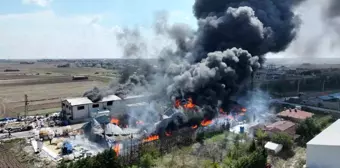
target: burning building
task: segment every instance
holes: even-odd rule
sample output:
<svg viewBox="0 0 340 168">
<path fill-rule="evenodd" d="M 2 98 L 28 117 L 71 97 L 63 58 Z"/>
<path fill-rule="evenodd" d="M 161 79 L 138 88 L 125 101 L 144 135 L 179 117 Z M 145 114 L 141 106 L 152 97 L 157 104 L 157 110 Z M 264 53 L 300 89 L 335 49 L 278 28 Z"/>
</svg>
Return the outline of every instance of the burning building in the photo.
<svg viewBox="0 0 340 168">
<path fill-rule="evenodd" d="M 189 25 L 181 24 L 168 25 L 166 17 L 158 18 L 155 28 L 158 34 L 171 39 L 176 45 L 175 49 L 164 48 L 159 56 L 158 65 L 158 70 L 148 70 L 143 74 L 133 74 L 122 84 L 117 87 L 111 86 L 107 89 L 100 89 L 96 88 L 83 94 L 95 103 L 110 92 L 123 97 L 138 92 L 147 93 L 157 96 L 157 101 L 162 102 L 168 108 L 164 112 L 147 107 L 143 110 L 132 110 L 124 117 L 113 120 L 116 124 L 132 126 L 132 123 L 136 123 L 136 117 L 143 124 L 136 126 L 153 140 L 167 135 L 171 132 L 184 128 L 195 129 L 212 126 L 217 120 L 236 120 L 248 113 L 247 109 L 233 105 L 232 96 L 237 97 L 240 93 L 249 83 L 255 72 L 262 67 L 265 60 L 264 55 L 271 52 L 279 52 L 284 50 L 295 37 L 295 30 L 297 26 L 296 17 L 292 10 L 297 3 L 293 0 L 279 1 L 267 0 L 261 1 L 247 0 L 243 1 L 219 0 L 213 3 L 208 0 L 196 0 L 193 7 L 195 16 L 198 21 L 198 30 L 192 30 Z M 140 34 L 128 30 L 119 34 L 118 40 L 124 39 L 124 51 L 128 51 L 132 46 L 136 46 L 135 42 Z M 126 41 L 128 36 L 133 36 L 132 41 Z M 154 98 L 148 98 L 147 102 L 155 100 Z M 138 54 L 138 46 L 134 53 Z"/>
</svg>

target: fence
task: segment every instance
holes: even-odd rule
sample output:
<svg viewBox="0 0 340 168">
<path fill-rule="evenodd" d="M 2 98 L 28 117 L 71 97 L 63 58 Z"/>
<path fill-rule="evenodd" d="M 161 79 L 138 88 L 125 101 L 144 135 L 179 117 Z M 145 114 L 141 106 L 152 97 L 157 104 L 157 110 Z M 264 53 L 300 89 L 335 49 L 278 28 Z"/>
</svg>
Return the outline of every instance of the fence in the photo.
<svg viewBox="0 0 340 168">
<path fill-rule="evenodd" d="M 125 148 L 119 152 L 119 156 L 124 166 L 140 165 L 140 159 L 142 155 L 145 150 L 154 149 L 162 156 L 173 151 L 174 148 L 179 148 L 191 145 L 196 142 L 199 142 L 204 139 L 208 138 L 217 134 L 223 133 L 223 131 L 229 130 L 229 127 L 219 127 L 213 128 L 201 127 L 197 129 L 193 129 L 190 127 L 172 133 L 170 136 L 161 137 L 157 140 L 152 141 L 143 143 L 138 143 L 132 144 L 133 142 Z"/>
<path fill-rule="evenodd" d="M 196 141 L 195 130 L 191 129 L 186 129 L 188 130 L 184 130 L 176 132 L 169 136 L 161 137 L 157 140 L 152 141 L 148 142 L 132 144 L 133 143 L 131 140 L 131 144 L 125 147 L 124 148 L 124 149 L 120 151 L 119 156 L 124 166 L 139 165 L 140 163 L 140 159 L 144 151 L 148 149 L 153 149 L 157 150 L 161 156 L 170 152 L 175 148 L 180 147 L 187 146 L 192 144 Z"/>
</svg>

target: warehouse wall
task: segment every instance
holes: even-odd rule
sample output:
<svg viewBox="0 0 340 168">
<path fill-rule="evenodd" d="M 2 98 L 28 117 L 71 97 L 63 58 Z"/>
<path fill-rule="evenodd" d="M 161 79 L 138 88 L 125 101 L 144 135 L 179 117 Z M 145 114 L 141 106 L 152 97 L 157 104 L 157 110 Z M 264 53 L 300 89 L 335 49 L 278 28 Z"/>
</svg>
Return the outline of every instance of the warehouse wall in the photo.
<svg viewBox="0 0 340 168">
<path fill-rule="evenodd" d="M 307 144 L 307 168 L 339 168 L 340 162 L 339 155 L 340 157 L 340 146 L 333 146 L 317 145 Z"/>
<path fill-rule="evenodd" d="M 81 105 L 71 107 L 73 108 L 73 120 L 84 119 L 89 117 L 89 106 L 91 106 L 87 104 L 85 105 Z M 84 106 L 84 109 L 80 110 L 78 110 L 78 107 L 80 106 Z"/>
</svg>

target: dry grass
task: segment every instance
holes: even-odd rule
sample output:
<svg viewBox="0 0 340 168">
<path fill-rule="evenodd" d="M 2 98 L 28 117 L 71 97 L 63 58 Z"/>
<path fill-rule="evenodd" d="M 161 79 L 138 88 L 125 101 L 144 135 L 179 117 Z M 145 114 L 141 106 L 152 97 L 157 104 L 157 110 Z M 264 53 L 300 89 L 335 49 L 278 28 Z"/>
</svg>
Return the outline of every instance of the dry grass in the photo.
<svg viewBox="0 0 340 168">
<path fill-rule="evenodd" d="M 96 86 L 99 87 L 103 87 L 107 86 L 109 82 L 113 82 L 117 81 L 119 74 L 115 71 L 108 70 L 97 68 L 57 68 L 56 65 L 43 63 L 38 63 L 30 65 L 24 65 L 17 63 L 6 64 L 4 63 L 0 63 L 0 117 L 7 116 L 14 116 L 24 111 L 24 95 L 27 94 L 30 102 L 28 107 L 32 114 L 55 112 L 56 108 L 60 107 L 60 98 L 80 96 L 86 91 Z M 88 81 L 72 81 L 72 75 L 87 75 L 90 77 Z M 8 68 L 21 70 L 18 72 L 5 72 L 3 70 Z"/>
<path fill-rule="evenodd" d="M 300 168 L 304 165 L 301 165 L 301 161 L 305 160 L 306 158 L 306 149 L 301 147 L 297 147 L 293 149 L 294 154 L 295 155 L 287 159 L 283 159 L 282 157 L 269 155 L 268 159 L 270 163 L 272 163 L 274 167 L 287 168 Z"/>
<path fill-rule="evenodd" d="M 96 86 L 102 87 L 107 85 L 101 82 L 91 81 L 84 81 L 82 82 L 72 82 L 52 84 L 37 84 L 33 85 L 11 86 L 4 86 L 0 91 L 0 96 L 1 102 L 5 107 L 1 111 L 5 110 L 8 115 L 16 115 L 16 112 L 20 112 L 24 111 L 24 94 L 27 94 L 30 102 L 29 106 L 29 110 L 33 111 L 34 110 L 39 110 L 44 109 L 55 108 L 60 106 L 60 98 L 69 97 L 81 96 L 84 92 Z"/>
</svg>

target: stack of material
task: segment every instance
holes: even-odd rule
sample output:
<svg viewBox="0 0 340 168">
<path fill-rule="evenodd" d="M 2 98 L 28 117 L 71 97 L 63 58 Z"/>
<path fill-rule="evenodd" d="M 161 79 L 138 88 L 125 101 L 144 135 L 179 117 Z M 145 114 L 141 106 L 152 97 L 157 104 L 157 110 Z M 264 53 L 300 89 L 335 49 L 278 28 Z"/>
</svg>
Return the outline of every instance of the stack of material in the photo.
<svg viewBox="0 0 340 168">
<path fill-rule="evenodd" d="M 123 134 L 123 130 L 118 126 L 114 124 L 109 123 L 109 125 L 108 123 L 105 127 L 105 134 L 108 135 L 119 135 Z"/>
<path fill-rule="evenodd" d="M 49 139 L 47 138 L 52 139 L 55 135 L 54 131 L 50 128 L 41 128 L 39 132 L 39 137 L 45 139 Z"/>
<path fill-rule="evenodd" d="M 52 146 L 53 145 L 55 145 L 59 144 L 59 143 L 64 141 L 64 139 L 62 138 L 53 138 L 51 141 Z"/>
<path fill-rule="evenodd" d="M 99 123 L 96 119 L 92 119 L 91 124 L 91 132 L 95 134 L 102 134 L 104 131 Z"/>
</svg>

